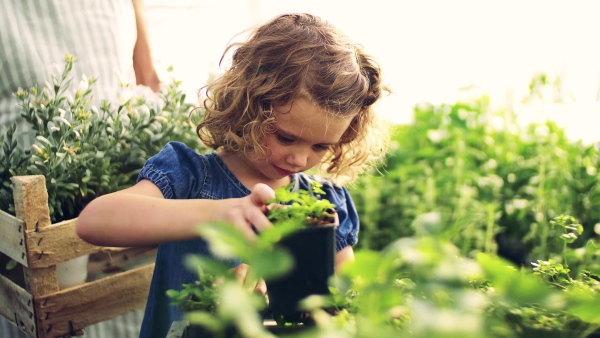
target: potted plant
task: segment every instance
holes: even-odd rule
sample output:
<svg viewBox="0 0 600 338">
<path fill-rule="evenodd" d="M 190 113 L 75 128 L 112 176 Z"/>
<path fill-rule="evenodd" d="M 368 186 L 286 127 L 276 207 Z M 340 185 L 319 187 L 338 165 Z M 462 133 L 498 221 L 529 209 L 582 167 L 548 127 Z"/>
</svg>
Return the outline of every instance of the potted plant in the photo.
<svg viewBox="0 0 600 338">
<path fill-rule="evenodd" d="M 275 199 L 270 202 L 267 216 L 275 225 L 271 228 L 262 232 L 255 243 L 248 243 L 238 229 L 222 223 L 208 224 L 198 227 L 198 231 L 209 243 L 216 258 L 238 258 L 250 265 L 255 279 L 264 278 L 267 284 L 268 297 L 256 308 L 262 321 L 273 315 L 279 325 L 267 322 L 262 329 L 254 328 L 254 332 L 288 333 L 307 329 L 302 324 L 309 322 L 307 312 L 299 309 L 299 301 L 311 295 L 329 295 L 329 280 L 334 272 L 336 215 L 333 204 L 320 197 L 324 192 L 316 180 L 309 190 L 290 191 L 289 185 L 277 190 Z M 194 336 L 207 336 L 220 334 L 231 336 L 248 329 L 248 324 L 238 328 L 232 318 L 244 316 L 254 311 L 239 311 L 241 300 L 247 299 L 248 304 L 257 304 L 256 295 L 236 295 L 236 309 L 232 315 L 224 301 L 237 283 L 228 273 L 229 268 L 218 261 L 209 257 L 189 256 L 184 264 L 198 272 L 200 278 L 196 283 L 183 285 L 182 290 L 169 290 L 168 294 L 173 300 L 172 305 L 180 308 L 192 325 L 174 326 L 175 331 Z M 213 276 L 217 276 L 223 282 L 216 284 Z M 307 253 L 307 246 L 312 249 Z"/>
<path fill-rule="evenodd" d="M 313 181 L 310 190 L 299 190 L 295 192 L 290 192 L 288 187 L 284 187 L 276 191 L 276 198 L 271 202 L 273 207 L 268 211 L 268 217 L 276 227 L 289 223 L 297 230 L 282 238 L 277 244 L 289 252 L 294 263 L 293 267 L 285 274 L 266 280 L 269 300 L 269 309 L 276 321 L 281 325 L 288 323 L 311 323 L 305 312 L 299 310 L 300 301 L 311 295 L 329 295 L 329 280 L 335 273 L 335 231 L 337 224 L 337 217 L 334 205 L 327 200 L 320 198 L 324 193 L 318 181 Z"/>
<path fill-rule="evenodd" d="M 123 189 L 134 184 L 138 173 L 147 158 L 156 153 L 170 140 L 178 140 L 190 145 L 199 144 L 188 121 L 191 104 L 185 102 L 186 96 L 181 89 L 181 82 L 175 80 L 164 84 L 159 93 L 149 94 L 144 88 L 122 83 L 114 98 L 105 98 L 98 107 L 92 105 L 94 78 L 84 76 L 80 79 L 73 79 L 71 73 L 76 63 L 75 56 L 67 54 L 62 75 L 51 74 L 44 87 L 38 85 L 27 89 L 20 88 L 15 94 L 20 101 L 21 115 L 34 133 L 34 141 L 30 148 L 18 143 L 15 136 L 19 132 L 14 124 L 0 129 L 0 210 L 15 215 L 13 189 L 10 178 L 14 176 L 41 175 L 45 177 L 51 221 L 55 223 L 76 218 L 85 205 L 98 196 Z M 60 289 L 80 284 L 87 279 L 88 255 L 56 264 Z M 19 265 L 11 260 L 6 268 L 13 269 Z M 10 274 L 20 274 L 18 270 Z"/>
</svg>

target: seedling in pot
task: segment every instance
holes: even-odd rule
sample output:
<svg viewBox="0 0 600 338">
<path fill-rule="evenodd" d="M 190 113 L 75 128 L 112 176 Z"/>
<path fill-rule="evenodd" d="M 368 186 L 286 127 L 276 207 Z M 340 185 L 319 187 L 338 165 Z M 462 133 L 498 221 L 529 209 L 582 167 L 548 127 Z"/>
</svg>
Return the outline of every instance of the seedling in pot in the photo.
<svg viewBox="0 0 600 338">
<path fill-rule="evenodd" d="M 313 322 L 309 315 L 298 308 L 301 300 L 312 295 L 329 295 L 328 279 L 334 274 L 335 250 L 335 233 L 337 218 L 334 204 L 321 197 L 324 193 L 319 182 L 313 181 L 310 190 L 290 191 L 289 186 L 276 190 L 276 198 L 271 202 L 268 217 L 273 223 L 275 228 L 282 227 L 289 227 L 288 235 L 282 238 L 279 245 L 287 250 L 294 259 L 294 267 L 287 275 L 267 280 L 267 288 L 269 296 L 269 307 L 273 314 L 274 318 L 280 325 L 300 323 L 309 324 Z"/>
</svg>

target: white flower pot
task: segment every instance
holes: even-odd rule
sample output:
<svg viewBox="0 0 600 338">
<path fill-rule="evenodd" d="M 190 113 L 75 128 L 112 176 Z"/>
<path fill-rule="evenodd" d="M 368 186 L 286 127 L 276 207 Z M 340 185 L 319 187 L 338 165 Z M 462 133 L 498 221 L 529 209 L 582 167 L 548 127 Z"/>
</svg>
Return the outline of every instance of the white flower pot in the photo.
<svg viewBox="0 0 600 338">
<path fill-rule="evenodd" d="M 89 255 L 85 255 L 68 261 L 62 262 L 57 264 L 57 271 L 58 285 L 60 289 L 66 288 L 84 283 L 86 281 L 88 272 L 87 267 L 89 259 Z"/>
</svg>

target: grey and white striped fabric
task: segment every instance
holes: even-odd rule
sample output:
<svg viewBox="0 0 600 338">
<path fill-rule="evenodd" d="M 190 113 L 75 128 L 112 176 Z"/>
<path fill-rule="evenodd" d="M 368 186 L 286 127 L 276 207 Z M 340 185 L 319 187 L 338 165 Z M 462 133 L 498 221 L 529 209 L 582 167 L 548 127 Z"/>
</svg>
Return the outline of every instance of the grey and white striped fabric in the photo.
<svg viewBox="0 0 600 338">
<path fill-rule="evenodd" d="M 129 83 L 135 84 L 132 56 L 137 35 L 135 16 L 131 0 L 1 0 L 0 5 L 0 131 L 4 132 L 4 127 L 16 122 L 20 132 L 19 142 L 28 148 L 32 142 L 27 127 L 20 116 L 17 100 L 13 94 L 19 87 L 28 89 L 38 83 L 42 88 L 52 72 L 60 77 L 64 64 L 65 53 L 76 55 L 72 74 L 75 88 L 84 74 L 98 79 L 93 87 L 95 104 L 99 104 L 101 100 L 116 97 L 120 78 Z M 140 309 L 111 320 L 91 326 L 85 330 L 85 338 L 138 337 L 144 310 Z M 0 329 L 1 337 L 11 338 L 26 337 L 21 331 L 5 319 L 0 316 Z"/>
<path fill-rule="evenodd" d="M 91 326 L 85 329 L 82 338 L 138 338 L 142 320 L 143 318 L 143 310 L 136 310 L 108 321 L 102 322 Z M 0 337 L 5 338 L 30 338 L 13 324 L 0 317 L 2 320 L 0 323 Z"/>
<path fill-rule="evenodd" d="M 60 75 L 64 65 L 64 57 L 66 53 L 76 55 L 76 61 L 73 68 L 74 89 L 84 75 L 99 79 L 94 85 L 94 97 L 96 105 L 103 99 L 109 99 L 117 95 L 119 76 L 127 82 L 135 84 L 132 56 L 137 34 L 135 16 L 131 0 L 1 0 L 0 5 L 0 128 L 18 121 L 21 131 L 26 132 L 26 127 L 21 118 L 16 98 L 13 94 L 20 87 L 27 89 L 38 83 L 42 88 L 52 73 Z M 25 136 L 18 141 L 23 142 L 27 140 Z"/>
</svg>

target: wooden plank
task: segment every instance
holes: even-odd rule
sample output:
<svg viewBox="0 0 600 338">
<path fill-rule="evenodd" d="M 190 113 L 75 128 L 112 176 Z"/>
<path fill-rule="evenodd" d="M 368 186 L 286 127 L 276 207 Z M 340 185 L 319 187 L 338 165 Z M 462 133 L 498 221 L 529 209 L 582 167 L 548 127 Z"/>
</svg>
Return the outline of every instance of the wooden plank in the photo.
<svg viewBox="0 0 600 338">
<path fill-rule="evenodd" d="M 24 221 L 26 244 L 27 247 L 27 230 L 32 230 L 37 231 L 51 225 L 48 204 L 48 196 L 45 184 L 45 178 L 41 175 L 33 176 L 16 176 L 11 178 L 13 185 L 13 194 L 15 205 L 16 217 Z M 50 294 L 59 290 L 57 277 L 56 266 L 34 269 L 27 267 L 23 267 L 26 289 L 35 299 L 41 296 Z M 36 337 L 44 337 L 39 312 L 35 306 L 35 313 L 34 317 L 36 321 Z M 31 266 L 31 261 L 28 261 L 28 265 Z"/>
<path fill-rule="evenodd" d="M 75 231 L 76 219 L 71 219 L 34 230 L 26 230 L 27 254 L 29 258 L 29 266 L 32 268 L 41 268 L 53 266 L 59 263 L 101 250 L 103 248 L 88 243 L 79 238 Z"/>
<path fill-rule="evenodd" d="M 25 266 L 28 266 L 26 252 L 26 248 L 24 230 L 24 222 L 17 218 L 5 212 L 0 211 L 0 232 L 4 238 L 0 242 L 0 251 L 19 263 Z"/>
<path fill-rule="evenodd" d="M 92 276 L 124 271 L 127 270 L 140 263 L 144 264 L 153 263 L 155 260 L 157 251 L 157 247 L 142 247 L 122 248 L 104 247 L 101 251 L 91 254 L 88 266 L 88 278 L 97 279 Z"/>
<path fill-rule="evenodd" d="M 31 230 L 48 226 L 51 224 L 48 203 L 48 196 L 45 184 L 45 178 L 41 175 L 33 175 L 31 176 L 16 176 L 11 178 L 13 185 L 13 192 L 15 207 L 16 217 L 24 221 L 26 230 Z"/>
<path fill-rule="evenodd" d="M 36 337 L 36 322 L 34 316 L 34 304 L 32 295 L 25 290 L 14 283 L 4 276 L 0 275 L 0 315 L 4 317 L 17 326 L 28 335 L 32 337 Z"/>
<path fill-rule="evenodd" d="M 152 276 L 154 264 L 150 264 L 145 266 L 70 288 L 59 291 L 49 295 L 35 298 L 35 307 L 40 319 L 41 332 L 47 337 L 58 337 L 69 333 L 73 330 L 80 330 L 92 324 L 97 323 L 145 306 Z"/>
</svg>

